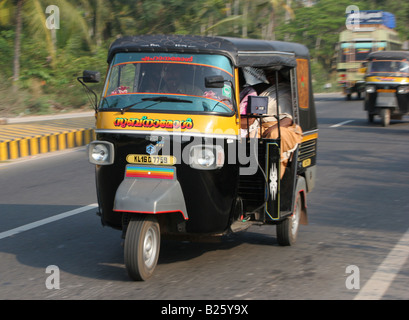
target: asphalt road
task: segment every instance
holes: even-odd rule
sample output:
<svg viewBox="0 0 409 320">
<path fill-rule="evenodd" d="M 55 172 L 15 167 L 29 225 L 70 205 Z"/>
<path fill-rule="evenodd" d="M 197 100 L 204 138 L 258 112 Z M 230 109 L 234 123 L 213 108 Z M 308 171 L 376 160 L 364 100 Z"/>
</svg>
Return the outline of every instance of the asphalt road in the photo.
<svg viewBox="0 0 409 320">
<path fill-rule="evenodd" d="M 245 232 L 226 237 L 217 242 L 200 243 L 196 242 L 163 241 L 158 265 L 152 278 L 144 282 L 133 282 L 128 277 L 124 266 L 120 232 L 100 225 L 94 205 L 96 201 L 93 166 L 88 163 L 84 148 L 63 151 L 0 165 L 0 299 L 82 299 L 183 300 L 296 300 L 409 299 L 409 215 L 408 189 L 409 185 L 409 117 L 394 122 L 388 127 L 382 128 L 377 118 L 374 124 L 369 124 L 362 109 L 362 100 L 345 101 L 340 95 L 329 94 L 317 96 L 316 103 L 319 126 L 318 175 L 316 188 L 309 194 L 308 203 L 309 226 L 301 226 L 298 243 L 292 247 L 281 247 L 277 245 L 274 226 L 253 226 Z"/>
</svg>

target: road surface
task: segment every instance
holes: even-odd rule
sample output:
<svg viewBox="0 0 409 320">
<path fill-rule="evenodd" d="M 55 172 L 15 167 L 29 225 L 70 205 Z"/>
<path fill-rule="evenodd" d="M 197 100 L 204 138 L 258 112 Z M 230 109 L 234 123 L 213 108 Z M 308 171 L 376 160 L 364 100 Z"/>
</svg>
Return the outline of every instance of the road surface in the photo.
<svg viewBox="0 0 409 320">
<path fill-rule="evenodd" d="M 82 299 L 187 300 L 298 300 L 409 299 L 409 230 L 409 203 L 408 199 L 409 175 L 409 117 L 383 128 L 377 119 L 374 124 L 368 124 L 361 100 L 346 101 L 337 94 L 319 95 L 316 100 L 317 113 L 319 121 L 318 176 L 315 188 L 308 198 L 309 225 L 301 227 L 297 244 L 292 247 L 277 246 L 275 228 L 270 226 L 253 226 L 245 232 L 235 234 L 214 242 L 163 241 L 158 265 L 152 278 L 144 282 L 133 282 L 128 278 L 124 264 L 120 232 L 101 225 L 95 209 L 96 198 L 93 166 L 89 164 L 83 147 L 0 164 L 0 299 Z"/>
</svg>

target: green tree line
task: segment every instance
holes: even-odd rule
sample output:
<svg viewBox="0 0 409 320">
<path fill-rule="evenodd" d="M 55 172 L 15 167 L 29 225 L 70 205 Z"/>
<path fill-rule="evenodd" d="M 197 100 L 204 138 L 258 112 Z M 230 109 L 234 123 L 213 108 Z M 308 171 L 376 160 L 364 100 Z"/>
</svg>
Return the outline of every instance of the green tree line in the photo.
<svg viewBox="0 0 409 320">
<path fill-rule="evenodd" d="M 403 41 L 409 33 L 409 2 L 405 0 L 367 0 L 363 1 L 337 0 L 144 0 L 48 0 L 0 0 L 0 111 L 1 115 L 43 113 L 87 107 L 87 100 L 76 80 L 84 69 L 95 69 L 104 74 L 106 67 L 106 54 L 110 43 L 119 36 L 145 34 L 186 34 L 230 36 L 248 38 L 292 41 L 304 44 L 310 49 L 313 62 L 313 76 L 317 86 L 330 81 L 333 70 L 332 59 L 339 32 L 345 28 L 345 10 L 348 5 L 355 4 L 362 10 L 385 10 L 396 15 L 397 29 Z M 48 6 L 57 6 L 59 16 L 58 29 L 47 29 L 47 23 L 55 23 L 56 11 L 47 11 Z"/>
</svg>

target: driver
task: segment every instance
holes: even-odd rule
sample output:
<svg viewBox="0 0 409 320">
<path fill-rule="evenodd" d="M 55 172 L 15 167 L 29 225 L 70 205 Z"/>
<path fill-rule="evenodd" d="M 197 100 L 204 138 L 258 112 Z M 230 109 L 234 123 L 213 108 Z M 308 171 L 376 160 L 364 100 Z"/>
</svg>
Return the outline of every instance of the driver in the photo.
<svg viewBox="0 0 409 320">
<path fill-rule="evenodd" d="M 186 81 L 187 79 L 184 78 L 181 65 L 172 65 L 167 67 L 167 68 L 163 75 L 164 85 L 161 91 L 169 93 L 181 94 L 196 95 L 202 95 L 201 90 Z"/>
</svg>

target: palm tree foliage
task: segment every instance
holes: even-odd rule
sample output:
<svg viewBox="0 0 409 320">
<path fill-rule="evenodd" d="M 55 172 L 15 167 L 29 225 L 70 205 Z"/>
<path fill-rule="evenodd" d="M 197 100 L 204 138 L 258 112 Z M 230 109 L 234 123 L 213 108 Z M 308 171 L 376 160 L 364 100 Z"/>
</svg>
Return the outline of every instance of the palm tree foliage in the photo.
<svg viewBox="0 0 409 320">
<path fill-rule="evenodd" d="M 75 77 L 79 75 L 82 69 L 98 69 L 103 72 L 106 68 L 105 54 L 110 43 L 117 37 L 123 35 L 150 34 L 184 34 L 217 35 L 292 41 L 305 44 L 311 51 L 312 57 L 322 73 L 328 74 L 331 69 L 331 60 L 339 32 L 345 27 L 345 8 L 351 4 L 350 0 L 160 0 L 55 0 L 51 1 L 39 0 L 0 0 L 0 49 L 2 56 L 0 67 L 3 72 L 0 76 L 0 96 L 13 82 L 13 77 L 18 88 L 27 92 L 26 105 L 32 103 L 33 82 L 38 84 L 33 86 L 40 90 L 41 95 L 47 96 L 55 104 L 68 104 L 78 107 L 85 103 L 76 92 Z M 397 29 L 405 41 L 409 30 L 409 2 L 405 0 L 365 0 L 352 2 L 362 10 L 385 10 L 395 14 L 397 22 Z M 60 21 L 60 29 L 50 30 L 45 27 L 47 17 L 46 8 L 51 3 L 59 7 Z M 0 103 L 0 112 L 4 109 Z"/>
</svg>

